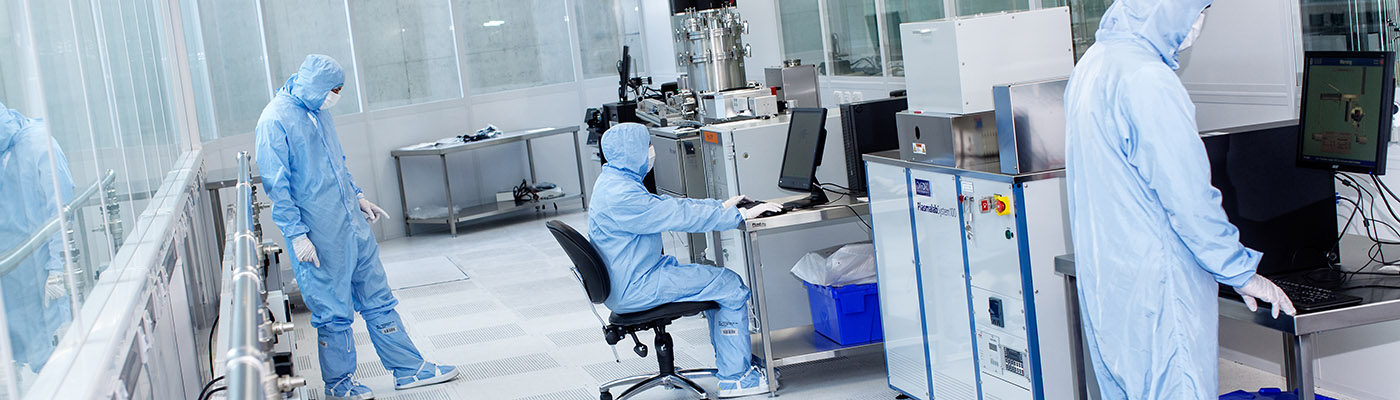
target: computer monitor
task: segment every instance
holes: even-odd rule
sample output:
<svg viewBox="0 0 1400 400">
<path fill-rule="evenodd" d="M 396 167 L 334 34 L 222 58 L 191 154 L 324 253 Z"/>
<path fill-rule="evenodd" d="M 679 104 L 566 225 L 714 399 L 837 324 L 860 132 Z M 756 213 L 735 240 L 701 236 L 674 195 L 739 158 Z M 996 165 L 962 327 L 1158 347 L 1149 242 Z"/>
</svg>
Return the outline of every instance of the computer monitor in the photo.
<svg viewBox="0 0 1400 400">
<path fill-rule="evenodd" d="M 883 151 L 900 149 L 895 116 L 898 112 L 908 109 L 908 102 L 904 96 L 890 98 L 850 103 L 840 105 L 840 113 L 845 150 L 847 175 L 847 187 L 853 197 L 861 197 L 867 193 L 865 166 L 861 155 Z"/>
<path fill-rule="evenodd" d="M 826 203 L 827 199 L 815 178 L 816 167 L 821 164 L 827 132 L 824 128 L 828 111 L 824 108 L 793 108 L 790 115 L 788 134 L 778 185 L 782 189 L 810 193 L 809 197 L 801 200 L 785 203 L 792 208 L 804 208 Z"/>
<path fill-rule="evenodd" d="M 1395 86 L 1394 69 L 1394 54 L 1390 52 L 1306 52 L 1305 56 L 1300 123 L 1299 149 L 1297 155 L 1297 164 L 1306 167 L 1384 175 L 1387 146 L 1390 139 L 1392 118 L 1395 111 L 1393 93 Z"/>
<path fill-rule="evenodd" d="M 1335 247 L 1338 234 L 1334 179 L 1330 171 L 1299 166 L 1296 162 L 1298 127 L 1290 127 L 1203 137 L 1211 169 L 1211 184 L 1221 192 L 1221 204 L 1229 221 L 1239 229 L 1240 242 L 1245 246 L 1264 253 L 1257 272 L 1270 277 L 1323 268 L 1339 261 Z"/>
</svg>

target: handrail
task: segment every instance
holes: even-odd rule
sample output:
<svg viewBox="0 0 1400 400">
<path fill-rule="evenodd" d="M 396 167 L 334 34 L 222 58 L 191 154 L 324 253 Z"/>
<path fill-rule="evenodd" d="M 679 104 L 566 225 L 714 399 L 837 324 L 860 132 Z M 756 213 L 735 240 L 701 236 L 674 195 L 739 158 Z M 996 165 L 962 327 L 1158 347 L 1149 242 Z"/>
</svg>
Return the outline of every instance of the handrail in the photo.
<svg viewBox="0 0 1400 400">
<path fill-rule="evenodd" d="M 268 366 L 262 335 L 263 323 L 263 284 L 258 259 L 259 243 L 252 230 L 253 199 L 252 195 L 250 158 L 247 152 L 241 152 L 237 155 L 238 169 L 238 183 L 235 187 L 237 199 L 232 233 L 228 239 L 233 250 L 230 278 L 229 326 L 225 367 L 228 399 L 261 399 L 280 393 L 275 388 L 275 374 Z"/>
<path fill-rule="evenodd" d="M 19 246 L 5 253 L 0 259 L 0 275 L 5 275 L 17 268 L 19 264 L 40 248 L 44 243 L 48 242 L 60 227 L 60 216 L 55 216 L 48 221 Z M 115 171 L 109 169 L 101 180 L 90 185 L 71 199 L 62 209 L 62 218 L 68 218 L 76 210 L 76 206 L 83 204 L 102 187 L 106 187 L 112 184 L 115 178 Z"/>
</svg>

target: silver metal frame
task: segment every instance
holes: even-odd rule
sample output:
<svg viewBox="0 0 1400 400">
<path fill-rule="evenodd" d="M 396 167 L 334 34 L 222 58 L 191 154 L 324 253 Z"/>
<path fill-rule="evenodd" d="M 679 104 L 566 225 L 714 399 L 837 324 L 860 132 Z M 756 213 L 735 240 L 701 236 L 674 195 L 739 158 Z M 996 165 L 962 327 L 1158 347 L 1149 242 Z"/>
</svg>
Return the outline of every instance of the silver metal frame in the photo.
<svg viewBox="0 0 1400 400">
<path fill-rule="evenodd" d="M 627 400 L 654 387 L 663 386 L 668 388 L 686 390 L 696 394 L 702 399 L 709 399 L 708 393 L 691 379 L 716 376 L 717 369 L 685 369 L 677 370 L 675 374 L 669 375 L 641 375 L 617 379 L 604 383 L 599 386 L 600 393 L 607 392 L 612 388 L 625 386 L 629 387 L 620 395 L 615 400 Z"/>
<path fill-rule="evenodd" d="M 586 211 L 588 203 L 586 195 L 587 187 L 582 161 L 582 151 L 577 132 L 578 126 L 546 128 L 505 133 L 498 137 L 482 141 L 467 143 L 458 143 L 421 148 L 414 146 L 401 148 L 391 151 L 397 175 L 399 179 L 399 192 L 406 236 L 412 236 L 412 224 L 448 224 L 450 234 L 455 237 L 458 223 L 514 212 L 530 207 L 540 207 L 546 204 L 553 204 L 557 210 L 558 203 L 578 199 Z M 532 141 L 565 133 L 570 134 L 573 144 L 580 190 L 579 194 L 506 206 L 493 203 L 481 206 L 483 209 L 459 215 L 453 201 L 449 168 L 447 164 L 447 154 L 520 142 L 525 142 L 531 182 L 536 182 L 536 171 L 533 153 Z M 402 157 L 411 156 L 437 156 L 440 161 L 443 177 L 447 215 L 443 218 L 431 218 L 413 219 L 408 216 L 408 205 L 401 161 Z"/>
<path fill-rule="evenodd" d="M 777 367 L 881 351 L 884 343 L 880 342 L 845 347 L 837 345 L 824 338 L 819 338 L 811 326 L 802 326 L 774 331 L 770 329 L 764 280 L 764 268 L 759 248 L 760 234 L 814 228 L 847 222 L 852 218 L 870 216 L 869 203 L 842 199 L 829 205 L 807 210 L 795 211 L 780 215 L 745 221 L 740 228 L 747 250 L 747 278 L 750 283 L 751 305 L 758 318 L 756 337 L 752 338 L 754 345 L 761 348 L 764 373 L 770 378 L 769 395 L 775 397 L 778 389 L 775 372 Z M 720 232 L 713 232 L 714 243 L 721 243 Z M 716 256 L 720 267 L 724 267 L 723 258 Z M 723 250 L 716 249 L 716 255 Z"/>
</svg>

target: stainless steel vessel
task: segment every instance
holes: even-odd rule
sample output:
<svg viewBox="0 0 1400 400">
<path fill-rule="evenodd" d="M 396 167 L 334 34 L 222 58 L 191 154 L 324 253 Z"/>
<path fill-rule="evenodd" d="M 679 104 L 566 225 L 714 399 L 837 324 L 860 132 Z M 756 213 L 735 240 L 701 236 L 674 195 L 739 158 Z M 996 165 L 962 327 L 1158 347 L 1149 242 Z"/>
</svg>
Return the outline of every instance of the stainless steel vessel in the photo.
<svg viewBox="0 0 1400 400">
<path fill-rule="evenodd" d="M 741 19 L 735 8 L 726 7 L 701 11 L 692 9 L 674 15 L 672 21 L 677 63 L 687 73 L 689 86 L 696 93 L 714 92 L 745 87 L 747 83 L 744 67 L 744 59 L 750 55 L 750 47 L 742 42 L 742 35 L 747 33 L 747 22 Z"/>
</svg>

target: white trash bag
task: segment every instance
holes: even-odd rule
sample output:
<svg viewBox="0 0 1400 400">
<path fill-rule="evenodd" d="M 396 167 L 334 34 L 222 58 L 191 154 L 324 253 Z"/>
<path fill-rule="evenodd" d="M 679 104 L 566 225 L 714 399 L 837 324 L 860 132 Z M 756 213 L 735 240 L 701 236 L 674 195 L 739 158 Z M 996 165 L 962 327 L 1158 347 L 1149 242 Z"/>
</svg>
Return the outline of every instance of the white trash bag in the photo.
<svg viewBox="0 0 1400 400">
<path fill-rule="evenodd" d="M 796 277 L 814 285 L 839 287 L 849 285 L 876 283 L 876 271 L 873 242 L 859 242 L 820 250 L 804 255 L 791 270 Z"/>
</svg>

